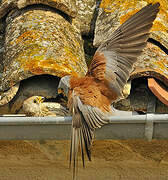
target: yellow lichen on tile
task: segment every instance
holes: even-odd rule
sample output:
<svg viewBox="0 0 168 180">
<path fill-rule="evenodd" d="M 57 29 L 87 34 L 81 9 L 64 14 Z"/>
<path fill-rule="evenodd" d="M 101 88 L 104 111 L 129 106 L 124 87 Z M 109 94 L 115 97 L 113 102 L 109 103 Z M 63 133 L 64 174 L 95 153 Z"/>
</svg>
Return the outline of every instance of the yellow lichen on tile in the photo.
<svg viewBox="0 0 168 180">
<path fill-rule="evenodd" d="M 151 29 L 151 31 L 162 31 L 167 32 L 167 27 L 161 22 L 157 20 L 155 20 Z M 128 18 L 129 20 L 129 16 L 130 17 L 138 11 L 139 10 L 135 10 L 131 11 L 124 15 L 120 17 L 120 24 L 123 24 Z"/>
<path fill-rule="evenodd" d="M 168 63 L 167 60 L 163 55 L 164 52 L 159 48 L 156 46 L 152 46 L 150 47 L 148 46 L 150 50 L 154 55 L 153 59 L 154 58 L 153 62 L 152 60 L 150 65 L 155 69 L 156 69 L 161 72 L 167 71 L 168 73 L 168 69 L 167 67 Z"/>
<path fill-rule="evenodd" d="M 150 3 L 154 3 L 152 4 L 159 2 L 160 4 L 160 10 L 159 14 L 162 14 L 165 19 L 167 20 L 168 18 L 168 1 L 166 0 L 144 0 L 149 4 Z"/>
<path fill-rule="evenodd" d="M 37 34 L 41 33 L 36 31 L 38 30 L 29 30 L 31 31 L 27 31 L 22 34 L 17 38 L 15 40 L 16 45 L 17 44 L 21 42 L 22 41 L 26 42 L 24 41 L 29 40 L 33 41 L 37 38 Z"/>
<path fill-rule="evenodd" d="M 110 12 L 114 12 L 115 9 L 120 8 L 122 10 L 127 10 L 129 8 L 136 8 L 137 4 L 142 2 L 146 2 L 146 4 L 152 3 L 153 4 L 158 2 L 160 3 L 160 7 L 161 11 L 163 11 L 167 13 L 167 11 L 168 5 L 167 0 L 142 0 L 144 1 L 136 0 L 131 0 L 133 1 L 127 0 L 102 0 L 100 6 L 100 8 L 103 8 L 106 13 L 106 11 Z"/>
<path fill-rule="evenodd" d="M 77 55 L 74 54 L 73 50 L 68 47 L 66 47 L 64 48 L 65 54 L 65 59 L 66 57 L 71 59 L 72 62 L 76 65 L 76 64 L 78 60 L 76 59 L 78 59 Z M 69 60 L 68 58 L 67 61 L 64 62 L 70 61 Z"/>
<path fill-rule="evenodd" d="M 28 49 L 23 53 L 21 53 L 17 60 L 19 62 L 21 69 L 22 67 L 24 71 L 29 71 L 33 74 L 37 75 L 44 74 L 50 74 L 55 75 L 61 77 L 65 75 L 69 75 L 71 74 L 75 76 L 79 75 L 78 74 L 74 68 L 77 63 L 77 57 L 75 60 L 75 55 L 73 55 L 69 53 L 62 57 L 59 57 L 59 59 L 55 59 L 52 57 L 48 59 L 45 59 L 45 55 L 40 55 L 39 52 L 43 50 L 44 52 L 46 48 L 42 47 L 38 47 L 33 46 L 33 47 Z M 71 62 L 75 62 L 73 64 L 73 66 Z"/>
<path fill-rule="evenodd" d="M 25 70 L 29 71 L 36 75 L 45 74 L 50 74 L 55 75 L 61 77 L 65 75 L 68 75 L 73 74 L 77 75 L 78 74 L 74 71 L 73 70 L 69 65 L 69 67 L 67 66 L 62 65 L 64 64 L 59 64 L 54 61 L 53 59 L 41 60 L 41 61 L 34 59 L 29 59 L 27 63 L 22 66 L 24 69 Z"/>
<path fill-rule="evenodd" d="M 158 68 L 162 70 L 166 69 L 165 68 L 165 66 L 162 60 L 161 60 L 154 62 L 155 66 L 156 64 Z"/>
<path fill-rule="evenodd" d="M 132 1 L 128 0 L 102 0 L 100 7 L 104 9 L 105 12 L 109 13 L 113 13 L 115 10 L 120 9 L 120 13 L 121 11 L 125 11 L 129 8 L 132 9 L 130 8 L 136 9 L 127 13 L 127 14 L 120 17 L 120 23 L 122 24 L 124 22 L 132 15 L 142 8 L 142 7 L 141 3 L 143 2 L 147 4 L 151 3 L 153 4 L 159 2 L 160 4 L 160 10 L 159 14 L 161 14 L 163 19 L 164 17 L 167 22 L 168 16 L 168 1 L 166 0 L 143 0 L 145 1 L 135 0 Z M 161 23 L 156 22 L 155 24 L 154 22 L 154 26 L 152 30 L 154 29 L 155 30 L 160 28 L 164 31 L 168 29 Z"/>
<path fill-rule="evenodd" d="M 100 3 L 100 7 L 104 9 L 105 12 L 110 13 L 111 11 L 111 13 L 115 11 L 115 9 L 119 9 L 124 10 L 128 9 L 128 7 L 135 7 L 138 1 L 138 0 L 131 1 L 129 0 L 102 0 L 101 5 Z"/>
<path fill-rule="evenodd" d="M 131 11 L 124 15 L 120 17 L 120 24 L 122 24 L 134 14 L 139 11 L 136 9 L 132 11 Z"/>
<path fill-rule="evenodd" d="M 151 31 L 162 31 L 167 32 L 167 28 L 164 24 L 157 20 L 155 20 L 152 28 Z"/>
<path fill-rule="evenodd" d="M 6 52 L 4 60 L 5 64 L 3 75 L 3 82 L 2 89 L 4 90 L 8 89 L 12 85 L 9 83 L 15 84 L 20 81 L 29 77 L 36 75 L 45 74 L 49 74 L 61 77 L 65 75 L 84 75 L 87 68 L 85 61 L 84 54 L 82 38 L 80 33 L 76 27 L 64 18 L 60 13 L 56 13 L 53 11 L 46 10 L 42 8 L 35 8 L 33 7 L 22 12 L 16 17 L 11 19 L 11 14 L 8 15 L 10 20 L 11 21 L 7 21 L 5 38 Z M 59 4 L 61 2 L 58 0 Z"/>
</svg>

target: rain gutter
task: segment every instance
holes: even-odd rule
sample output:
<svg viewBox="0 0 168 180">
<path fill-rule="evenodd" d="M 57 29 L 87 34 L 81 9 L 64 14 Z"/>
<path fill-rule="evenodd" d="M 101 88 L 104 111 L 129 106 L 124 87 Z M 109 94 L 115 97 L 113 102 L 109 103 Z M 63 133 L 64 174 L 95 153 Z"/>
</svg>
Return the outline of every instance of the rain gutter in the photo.
<svg viewBox="0 0 168 180">
<path fill-rule="evenodd" d="M 70 139 L 71 123 L 72 117 L 21 117 L 23 116 L 18 117 L 14 117 L 0 117 L 0 140 L 37 140 L 46 139 L 65 140 Z M 110 123 L 95 131 L 95 139 L 145 139 L 149 140 L 156 139 L 168 139 L 168 114 L 148 114 L 144 115 L 119 116 L 113 116 L 109 117 Z"/>
</svg>

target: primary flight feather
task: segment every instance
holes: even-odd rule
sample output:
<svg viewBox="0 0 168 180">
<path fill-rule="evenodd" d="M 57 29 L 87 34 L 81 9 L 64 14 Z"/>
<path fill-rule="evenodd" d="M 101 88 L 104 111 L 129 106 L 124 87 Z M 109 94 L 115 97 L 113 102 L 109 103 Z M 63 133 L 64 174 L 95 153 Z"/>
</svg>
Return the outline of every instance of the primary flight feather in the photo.
<svg viewBox="0 0 168 180">
<path fill-rule="evenodd" d="M 58 88 L 59 91 L 64 93 L 68 98 L 68 106 L 70 111 L 72 115 L 72 129 L 71 136 L 70 159 L 70 164 L 73 163 L 73 177 L 75 177 L 76 169 L 76 164 L 78 153 L 79 147 L 80 147 L 83 164 L 84 167 L 85 163 L 85 157 L 84 159 L 85 151 L 89 160 L 91 160 L 91 152 L 90 148 L 92 143 L 94 130 L 108 123 L 108 116 L 113 114 L 111 107 L 112 103 L 119 100 L 122 96 L 123 89 L 129 78 L 133 65 L 136 61 L 138 56 L 140 56 L 143 50 L 147 43 L 147 40 L 149 36 L 149 32 L 152 26 L 158 12 L 160 4 L 156 3 L 147 5 L 138 12 L 131 17 L 116 30 L 114 31 L 106 42 L 100 45 L 95 54 L 85 77 L 80 77 L 66 76 L 61 79 Z"/>
</svg>

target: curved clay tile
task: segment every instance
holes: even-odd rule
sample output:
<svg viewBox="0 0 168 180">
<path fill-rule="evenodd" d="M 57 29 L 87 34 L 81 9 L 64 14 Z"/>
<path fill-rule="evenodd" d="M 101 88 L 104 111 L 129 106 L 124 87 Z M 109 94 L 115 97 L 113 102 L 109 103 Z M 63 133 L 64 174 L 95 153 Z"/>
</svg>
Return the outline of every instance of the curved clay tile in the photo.
<svg viewBox="0 0 168 180">
<path fill-rule="evenodd" d="M 0 86 L 1 92 L 11 87 L 18 82 L 29 77 L 36 75 L 48 74 L 60 77 L 70 74 L 85 74 L 87 68 L 84 57 L 83 42 L 79 30 L 62 16 L 59 14 L 49 9 L 32 7 L 32 9 L 25 9 L 9 13 L 6 19 L 5 48 L 3 63 L 4 65 L 4 70 L 2 76 L 2 83 Z"/>
<path fill-rule="evenodd" d="M 155 96 L 163 103 L 168 106 L 168 91 L 167 91 L 160 86 L 154 78 L 148 78 L 148 86 Z"/>
<path fill-rule="evenodd" d="M 157 1 L 141 0 L 131 0 L 133 1 L 128 0 L 120 1 L 116 0 L 110 1 L 112 0 L 102 0 L 100 5 L 99 14 L 96 22 L 95 37 L 94 42 L 95 46 L 99 46 L 99 44 L 106 40 L 113 30 L 115 29 L 132 15 L 147 4 L 156 2 Z M 168 49 L 168 31 L 167 33 L 168 25 L 167 21 L 168 17 L 168 4 L 167 0 L 158 0 L 157 2 L 161 3 L 160 4 L 160 10 L 155 21 L 153 26 L 150 32 L 150 38 L 152 38 L 158 41 Z"/>
<path fill-rule="evenodd" d="M 135 63 L 133 71 L 131 74 L 131 79 L 132 79 L 145 76 L 148 77 L 155 77 L 155 78 L 160 80 L 161 81 L 167 86 L 168 86 L 168 55 L 158 47 L 156 45 L 149 43 L 147 43 L 147 47 L 144 50 L 141 56 L 139 57 L 137 62 Z"/>
<path fill-rule="evenodd" d="M 13 9 L 16 8 L 20 9 L 24 8 L 29 5 L 40 4 L 48 5 L 49 6 L 59 10 L 72 17 L 75 17 L 77 13 L 76 2 L 75 0 L 2 0 L 2 2 L 0 4 L 0 18 L 4 16 Z"/>
</svg>

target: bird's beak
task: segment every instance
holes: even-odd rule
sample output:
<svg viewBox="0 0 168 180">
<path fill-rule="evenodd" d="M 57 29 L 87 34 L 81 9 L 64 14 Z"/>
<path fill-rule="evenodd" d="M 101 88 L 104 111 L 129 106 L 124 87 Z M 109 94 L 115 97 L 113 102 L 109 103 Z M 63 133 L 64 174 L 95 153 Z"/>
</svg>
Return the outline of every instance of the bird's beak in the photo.
<svg viewBox="0 0 168 180">
<path fill-rule="evenodd" d="M 44 97 L 40 96 L 38 98 L 39 103 L 41 103 L 46 99 Z"/>
</svg>

